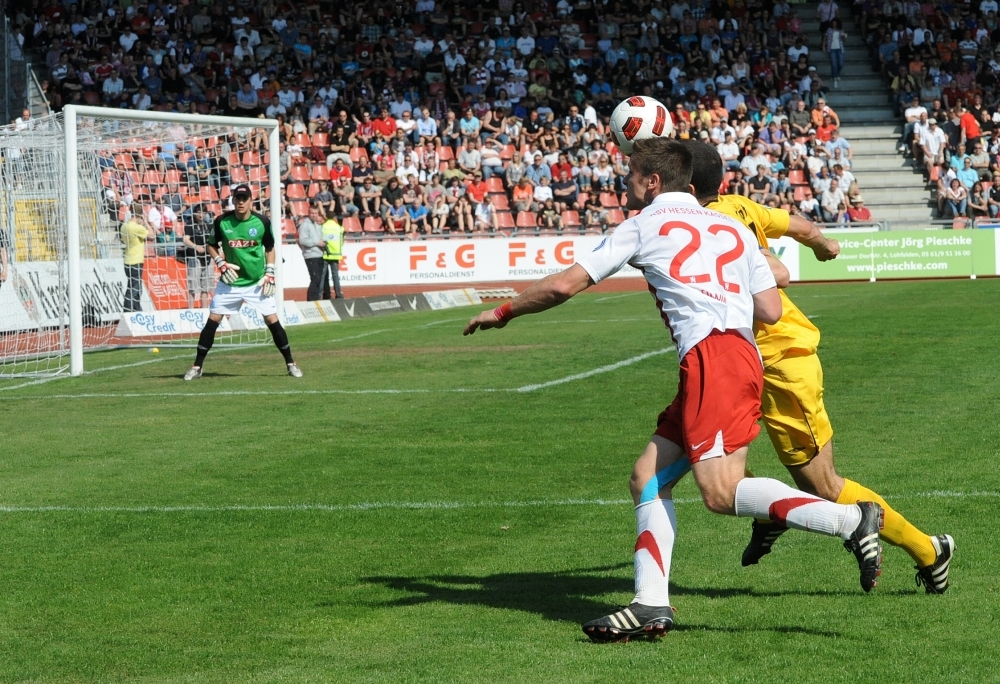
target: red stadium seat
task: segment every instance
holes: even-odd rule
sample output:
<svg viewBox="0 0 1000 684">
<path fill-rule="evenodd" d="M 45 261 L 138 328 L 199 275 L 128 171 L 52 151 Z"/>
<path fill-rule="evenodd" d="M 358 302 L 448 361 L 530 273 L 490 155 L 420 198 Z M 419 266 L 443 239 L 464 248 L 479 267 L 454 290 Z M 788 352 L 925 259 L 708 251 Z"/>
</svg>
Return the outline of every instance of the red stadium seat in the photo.
<svg viewBox="0 0 1000 684">
<path fill-rule="evenodd" d="M 362 227 L 359 219 L 355 216 L 348 216 L 343 219 L 342 225 L 345 233 L 357 233 L 362 232 Z"/>
<path fill-rule="evenodd" d="M 200 201 L 208 203 L 216 202 L 215 203 L 220 201 L 219 195 L 214 186 L 208 185 L 210 186 L 204 186 L 199 189 L 199 197 Z"/>
<path fill-rule="evenodd" d="M 309 203 L 306 201 L 294 201 L 290 203 L 293 216 L 298 217 L 304 217 L 309 215 Z"/>
<path fill-rule="evenodd" d="M 505 193 L 505 191 L 502 179 L 496 176 L 493 176 L 485 180 L 488 193 Z"/>
<path fill-rule="evenodd" d="M 294 182 L 307 183 L 310 179 L 309 169 L 304 166 L 292 166 L 290 173 L 290 179 Z"/>
<path fill-rule="evenodd" d="M 352 161 L 355 165 L 361 157 L 365 157 L 367 160 L 368 156 L 367 151 L 361 147 L 355 147 L 350 150 L 349 154 Z"/>
<path fill-rule="evenodd" d="M 308 197 L 311 199 L 315 197 L 320 191 L 320 187 L 318 183 L 310 183 L 308 190 Z"/>
<path fill-rule="evenodd" d="M 306 133 L 299 133 L 294 136 L 294 143 L 304 148 L 311 147 L 311 141 L 310 136 Z"/>
<path fill-rule="evenodd" d="M 176 169 L 170 169 L 165 172 L 164 177 L 164 181 L 169 184 L 175 183 L 178 184 L 182 182 L 182 177 L 180 171 Z"/>
<path fill-rule="evenodd" d="M 305 189 L 303 185 L 296 183 L 290 183 L 285 188 L 286 197 L 290 200 L 305 200 L 307 197 Z"/>
<path fill-rule="evenodd" d="M 297 229 L 295 224 L 293 220 L 289 218 L 283 218 L 281 223 L 283 235 L 290 237 L 297 237 Z"/>
<path fill-rule="evenodd" d="M 608 217 L 610 224 L 617 225 L 625 221 L 625 217 L 623 211 L 620 209 L 608 209 Z"/>
<path fill-rule="evenodd" d="M 513 145 L 509 144 L 504 146 L 500 153 L 500 158 L 504 161 L 508 161 L 512 159 L 516 149 Z"/>
<path fill-rule="evenodd" d="M 363 226 L 363 232 L 382 232 L 383 229 L 381 217 L 370 216 L 365 219 Z"/>
<path fill-rule="evenodd" d="M 329 147 L 328 133 L 318 132 L 312 135 L 312 146 L 321 148 L 325 148 Z"/>
<path fill-rule="evenodd" d="M 803 185 L 807 184 L 804 171 L 800 169 L 789 170 L 788 177 L 789 182 L 793 185 Z M 727 181 L 732 179 L 727 178 Z"/>
<path fill-rule="evenodd" d="M 242 161 L 245 166 L 260 166 L 262 162 L 259 153 L 254 151 L 248 151 L 243 153 Z"/>
<path fill-rule="evenodd" d="M 582 226 L 578 211 L 573 210 L 568 210 L 561 213 L 561 219 L 564 228 L 578 228 Z"/>
<path fill-rule="evenodd" d="M 150 185 L 158 185 L 163 183 L 163 178 L 161 172 L 154 170 L 147 170 L 143 175 L 142 183 Z"/>
<path fill-rule="evenodd" d="M 523 228 L 532 227 L 537 227 L 537 216 L 532 212 L 523 211 L 518 213 L 515 226 Z"/>
<path fill-rule="evenodd" d="M 500 229 L 512 229 L 516 227 L 514 219 L 512 215 L 509 211 L 498 211 L 497 214 L 498 224 Z"/>
<path fill-rule="evenodd" d="M 600 195 L 600 200 L 601 206 L 611 209 L 616 209 L 621 206 L 619 199 L 615 193 L 607 192 L 602 192 Z"/>
<path fill-rule="evenodd" d="M 249 169 L 248 178 L 249 182 L 254 183 L 264 183 L 268 181 L 268 171 L 267 167 L 260 166 L 262 167 L 252 167 Z"/>
<path fill-rule="evenodd" d="M 509 202 L 506 194 L 498 194 L 500 193 L 490 195 L 493 204 L 498 211 L 504 211 L 509 210 Z"/>
<path fill-rule="evenodd" d="M 245 169 L 241 167 L 235 167 L 230 170 L 230 175 L 231 179 L 234 184 L 249 183 L 249 178 Z"/>
<path fill-rule="evenodd" d="M 318 164 L 312 167 L 311 180 L 316 181 L 330 181 L 330 175 L 329 170 L 325 164 Z"/>
<path fill-rule="evenodd" d="M 454 151 L 450 146 L 446 145 L 442 145 L 438 150 L 438 156 L 440 161 L 448 161 L 455 158 Z"/>
</svg>

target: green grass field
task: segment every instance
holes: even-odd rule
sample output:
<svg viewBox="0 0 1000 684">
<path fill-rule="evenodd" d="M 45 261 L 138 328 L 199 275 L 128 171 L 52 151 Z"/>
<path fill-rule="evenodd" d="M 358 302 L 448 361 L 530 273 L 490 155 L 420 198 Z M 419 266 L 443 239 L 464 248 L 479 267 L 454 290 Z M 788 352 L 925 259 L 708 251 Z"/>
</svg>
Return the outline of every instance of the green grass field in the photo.
<svg viewBox="0 0 1000 684">
<path fill-rule="evenodd" d="M 883 577 L 870 596 L 860 592 L 855 560 L 836 540 L 791 531 L 756 568 L 739 567 L 750 522 L 708 514 L 688 477 L 677 489 L 679 529 L 670 584 L 679 626 L 662 641 L 596 646 L 583 637 L 579 624 L 631 599 L 634 520 L 627 489 L 628 473 L 676 388 L 676 357 L 647 294 L 582 295 L 559 309 L 463 339 L 461 326 L 476 310 L 463 309 L 290 329 L 290 337 L 305 379 L 289 379 L 274 347 L 214 353 L 197 383 L 180 381 L 193 356 L 189 350 L 128 350 L 87 355 L 89 370 L 148 363 L 39 384 L 0 381 L 0 682 L 918 682 L 1000 681 L 1000 564 L 995 531 L 1000 520 L 999 319 L 1000 280 L 807 286 L 793 288 L 789 294 L 823 331 L 822 354 L 840 472 L 877 490 L 924 531 L 954 535 L 958 550 L 947 595 L 927 596 L 914 585 L 912 562 L 903 551 L 887 546 Z M 789 480 L 764 436 L 750 448 L 754 472 Z"/>
</svg>

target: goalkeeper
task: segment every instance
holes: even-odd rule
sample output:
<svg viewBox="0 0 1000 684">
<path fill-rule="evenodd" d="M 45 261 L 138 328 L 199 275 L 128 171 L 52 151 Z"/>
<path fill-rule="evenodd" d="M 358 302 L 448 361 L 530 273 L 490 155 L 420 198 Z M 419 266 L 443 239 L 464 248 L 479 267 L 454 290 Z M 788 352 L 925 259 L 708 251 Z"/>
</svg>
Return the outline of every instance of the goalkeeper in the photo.
<svg viewBox="0 0 1000 684">
<path fill-rule="evenodd" d="M 233 194 L 234 209 L 216 217 L 212 234 L 205 245 L 221 274 L 211 301 L 209 318 L 200 334 L 195 362 L 183 379 L 189 381 L 201 377 L 204 360 L 214 342 L 215 333 L 224 315 L 238 314 L 244 302 L 260 313 L 287 365 L 288 374 L 297 378 L 303 375 L 293 359 L 286 332 L 278 319 L 275 297 L 274 237 L 269 219 L 252 211 L 252 194 L 249 185 L 242 184 L 235 187 Z"/>
</svg>

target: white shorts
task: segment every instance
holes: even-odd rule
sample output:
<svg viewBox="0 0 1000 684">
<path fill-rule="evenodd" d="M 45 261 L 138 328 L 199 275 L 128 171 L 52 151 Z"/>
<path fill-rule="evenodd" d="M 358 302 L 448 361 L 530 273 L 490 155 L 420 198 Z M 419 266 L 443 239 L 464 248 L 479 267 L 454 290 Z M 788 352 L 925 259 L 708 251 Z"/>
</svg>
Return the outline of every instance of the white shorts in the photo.
<svg viewBox="0 0 1000 684">
<path fill-rule="evenodd" d="M 262 296 L 262 286 L 258 285 L 242 286 L 232 286 L 219 281 L 216 286 L 210 305 L 210 313 L 229 315 L 238 314 L 244 302 L 253 308 L 262 316 L 276 315 L 277 311 L 275 296 L 267 297 Z"/>
</svg>

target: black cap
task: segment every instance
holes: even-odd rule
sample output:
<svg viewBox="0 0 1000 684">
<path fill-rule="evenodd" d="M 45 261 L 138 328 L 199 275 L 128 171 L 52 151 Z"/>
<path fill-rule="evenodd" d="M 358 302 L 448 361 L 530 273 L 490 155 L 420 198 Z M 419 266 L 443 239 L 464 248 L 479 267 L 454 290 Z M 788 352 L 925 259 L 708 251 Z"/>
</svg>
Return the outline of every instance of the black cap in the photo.
<svg viewBox="0 0 1000 684">
<path fill-rule="evenodd" d="M 248 197 L 252 197 L 252 192 L 250 186 L 246 184 L 241 184 L 236 186 L 233 190 L 233 196 L 235 197 L 241 195 Z"/>
</svg>

